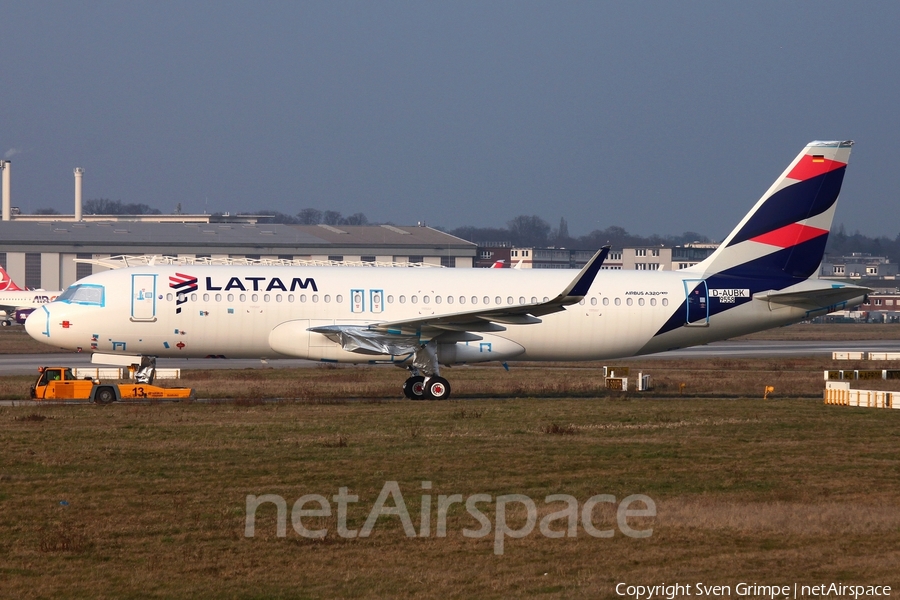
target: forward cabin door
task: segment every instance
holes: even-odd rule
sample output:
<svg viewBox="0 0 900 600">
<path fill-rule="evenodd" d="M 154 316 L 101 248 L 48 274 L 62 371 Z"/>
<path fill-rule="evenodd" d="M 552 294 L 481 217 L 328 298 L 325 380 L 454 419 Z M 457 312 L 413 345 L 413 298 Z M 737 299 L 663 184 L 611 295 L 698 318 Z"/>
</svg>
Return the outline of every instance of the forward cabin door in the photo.
<svg viewBox="0 0 900 600">
<path fill-rule="evenodd" d="M 153 274 L 132 274 L 131 297 L 131 321 L 138 322 L 156 322 L 156 291 L 157 275 Z"/>
<path fill-rule="evenodd" d="M 686 303 L 685 326 L 704 327 L 709 326 L 709 305 L 708 290 L 706 281 L 701 279 L 687 279 L 683 281 L 686 297 Z"/>
</svg>

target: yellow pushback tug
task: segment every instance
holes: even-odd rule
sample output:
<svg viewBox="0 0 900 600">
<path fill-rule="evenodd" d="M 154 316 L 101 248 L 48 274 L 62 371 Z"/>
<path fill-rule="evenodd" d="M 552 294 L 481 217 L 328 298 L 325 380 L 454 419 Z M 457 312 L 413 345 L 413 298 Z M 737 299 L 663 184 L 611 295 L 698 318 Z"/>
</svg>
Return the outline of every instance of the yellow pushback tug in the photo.
<svg viewBox="0 0 900 600">
<path fill-rule="evenodd" d="M 78 379 L 71 368 L 58 366 L 39 367 L 39 377 L 30 390 L 32 399 L 40 401 L 88 401 L 100 404 L 107 404 L 121 400 L 171 400 L 194 400 L 194 391 L 190 388 L 165 388 L 152 384 L 152 376 L 149 383 L 135 381 L 128 383 L 103 383 L 98 379 L 90 378 Z"/>
</svg>

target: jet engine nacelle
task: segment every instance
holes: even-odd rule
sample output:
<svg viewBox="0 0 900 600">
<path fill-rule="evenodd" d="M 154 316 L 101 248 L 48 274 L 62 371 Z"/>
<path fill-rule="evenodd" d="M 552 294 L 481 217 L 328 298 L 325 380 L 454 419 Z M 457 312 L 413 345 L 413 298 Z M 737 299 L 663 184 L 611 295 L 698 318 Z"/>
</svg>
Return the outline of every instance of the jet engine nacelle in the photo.
<svg viewBox="0 0 900 600">
<path fill-rule="evenodd" d="M 479 333 L 483 339 L 478 341 L 459 342 L 447 344 L 438 343 L 438 357 L 441 364 L 455 364 L 494 361 L 505 361 L 516 357 L 525 352 L 525 348 L 517 343 L 496 335 Z"/>
</svg>

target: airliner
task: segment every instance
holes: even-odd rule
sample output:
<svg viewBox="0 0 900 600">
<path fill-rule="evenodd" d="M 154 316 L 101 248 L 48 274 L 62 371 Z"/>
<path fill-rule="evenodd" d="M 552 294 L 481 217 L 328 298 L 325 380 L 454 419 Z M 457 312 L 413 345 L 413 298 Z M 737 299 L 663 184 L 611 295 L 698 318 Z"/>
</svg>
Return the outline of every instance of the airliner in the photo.
<svg viewBox="0 0 900 600">
<path fill-rule="evenodd" d="M 0 266 L 0 311 L 4 312 L 6 316 L 0 318 L 0 325 L 5 326 L 11 325 L 13 321 L 9 314 L 15 314 L 18 309 L 33 309 L 53 301 L 64 292 L 60 291 L 32 290 L 24 290 L 16 285 L 2 266 Z"/>
<path fill-rule="evenodd" d="M 190 265 L 157 264 L 106 271 L 82 279 L 28 317 L 25 328 L 33 338 L 54 346 L 97 353 L 95 362 L 133 357 L 292 357 L 339 363 L 392 363 L 410 370 L 402 389 L 409 399 L 450 397 L 451 385 L 441 374 L 441 366 L 488 361 L 570 361 L 624 358 L 698 345 L 792 323 L 861 303 L 869 289 L 851 284 L 819 280 L 817 276 L 853 142 L 815 141 L 806 146 L 711 256 L 697 265 L 677 271 L 600 270 L 610 248 L 604 246 L 574 277 L 566 270 Z"/>
</svg>

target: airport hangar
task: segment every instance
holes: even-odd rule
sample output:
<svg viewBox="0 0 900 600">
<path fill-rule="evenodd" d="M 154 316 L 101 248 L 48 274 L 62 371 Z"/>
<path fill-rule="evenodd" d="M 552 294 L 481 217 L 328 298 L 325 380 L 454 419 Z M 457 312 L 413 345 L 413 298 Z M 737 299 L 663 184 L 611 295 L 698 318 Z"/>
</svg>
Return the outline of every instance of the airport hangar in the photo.
<svg viewBox="0 0 900 600">
<path fill-rule="evenodd" d="M 437 266 L 464 268 L 473 266 L 477 251 L 475 244 L 429 227 L 381 225 L 364 226 L 288 225 L 257 222 L 265 217 L 223 219 L 209 216 L 190 222 L 159 222 L 186 216 L 174 215 L 149 215 L 128 221 L 119 216 L 100 217 L 92 215 L 80 221 L 73 221 L 71 217 L 30 215 L 0 222 L 0 262 L 19 287 L 63 290 L 78 279 L 112 267 L 97 263 L 116 256 L 171 256 L 193 263 L 207 260 L 315 261 L 322 264 L 334 263 L 349 264 L 421 263 Z M 77 258 L 98 261 L 94 263 L 75 262 Z"/>
</svg>

